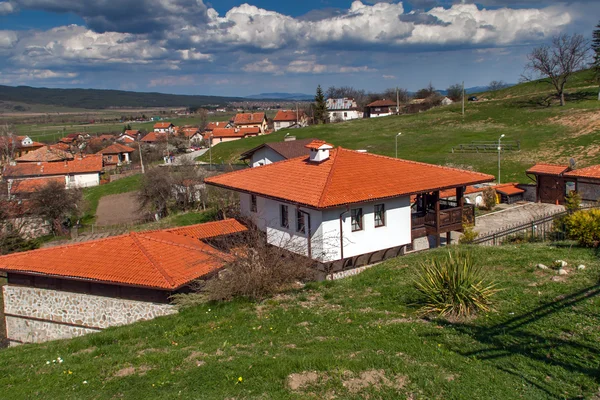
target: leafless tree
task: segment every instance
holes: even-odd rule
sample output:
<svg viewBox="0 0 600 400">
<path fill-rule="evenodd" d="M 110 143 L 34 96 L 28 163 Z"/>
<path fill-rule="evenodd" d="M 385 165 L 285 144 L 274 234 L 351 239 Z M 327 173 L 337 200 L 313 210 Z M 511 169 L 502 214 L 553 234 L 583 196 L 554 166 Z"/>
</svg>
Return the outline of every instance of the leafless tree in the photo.
<svg viewBox="0 0 600 400">
<path fill-rule="evenodd" d="M 5 163 L 7 163 L 14 159 L 18 143 L 17 139 L 9 125 L 5 123 L 5 124 L 0 125 L 0 166 Z"/>
<path fill-rule="evenodd" d="M 495 91 L 503 89 L 507 87 L 508 86 L 504 81 L 500 80 L 494 80 L 489 83 L 488 88 L 491 91 Z"/>
<path fill-rule="evenodd" d="M 407 90 L 403 88 L 387 88 L 380 96 L 380 98 L 384 98 L 384 99 L 396 101 L 397 97 L 396 90 L 398 90 L 398 97 L 400 104 L 405 104 L 409 102 L 410 100 L 410 96 Z"/>
<path fill-rule="evenodd" d="M 53 233 L 58 234 L 63 234 L 63 223 L 75 218 L 79 215 L 83 198 L 81 189 L 76 188 L 66 189 L 64 184 L 56 181 L 51 181 L 36 190 L 31 197 L 32 209 L 35 214 L 44 218 L 51 223 Z"/>
<path fill-rule="evenodd" d="M 138 198 L 141 210 L 149 211 L 161 217 L 167 216 L 168 212 L 169 206 L 173 198 L 173 193 L 174 179 L 169 168 L 156 166 L 148 169 L 142 177 L 141 185 L 138 194 Z"/>
<path fill-rule="evenodd" d="M 447 97 L 454 101 L 462 100 L 463 90 L 462 84 L 455 84 L 448 87 L 447 92 Z"/>
<path fill-rule="evenodd" d="M 428 86 L 424 88 L 417 91 L 415 95 L 415 98 L 420 99 L 425 99 L 430 97 L 437 93 L 436 89 L 433 86 L 431 82 L 430 82 Z"/>
<path fill-rule="evenodd" d="M 565 106 L 565 87 L 569 79 L 573 73 L 585 67 L 588 59 L 590 47 L 589 41 L 585 39 L 583 35 L 577 34 L 572 35 L 562 34 L 553 38 L 550 45 L 545 45 L 535 48 L 528 56 L 529 63 L 526 66 L 526 71 L 523 76 L 525 80 L 531 80 L 537 78 L 547 78 L 549 83 L 553 86 L 560 101 L 561 106 Z"/>
</svg>

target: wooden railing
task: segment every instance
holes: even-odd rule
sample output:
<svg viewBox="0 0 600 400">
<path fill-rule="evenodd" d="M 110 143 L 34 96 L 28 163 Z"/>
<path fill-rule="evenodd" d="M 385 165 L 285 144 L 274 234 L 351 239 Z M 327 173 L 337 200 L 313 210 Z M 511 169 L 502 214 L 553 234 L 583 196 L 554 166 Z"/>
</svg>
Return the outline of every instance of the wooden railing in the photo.
<svg viewBox="0 0 600 400">
<path fill-rule="evenodd" d="M 444 228 L 453 225 L 462 224 L 463 218 L 470 223 L 474 223 L 474 206 L 470 204 L 466 204 L 462 207 L 453 207 L 440 210 L 439 220 L 440 224 L 439 228 Z M 425 226 L 436 228 L 436 217 L 435 212 L 431 211 L 421 213 L 413 213 L 412 218 L 412 225 L 413 229 Z"/>
</svg>

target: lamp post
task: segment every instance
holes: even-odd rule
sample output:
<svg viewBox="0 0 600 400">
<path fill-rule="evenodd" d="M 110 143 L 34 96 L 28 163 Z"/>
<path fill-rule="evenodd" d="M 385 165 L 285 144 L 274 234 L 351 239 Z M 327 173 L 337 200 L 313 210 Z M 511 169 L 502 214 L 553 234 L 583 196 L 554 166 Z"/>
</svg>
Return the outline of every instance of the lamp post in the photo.
<svg viewBox="0 0 600 400">
<path fill-rule="evenodd" d="M 501 182 L 501 139 L 505 137 L 505 134 L 503 134 L 499 137 L 498 142 L 498 184 L 502 183 Z"/>
<path fill-rule="evenodd" d="M 209 171 L 213 170 L 212 169 L 212 142 L 213 136 L 212 131 L 211 134 L 209 136 Z"/>
<path fill-rule="evenodd" d="M 398 158 L 398 145 L 397 147 L 398 142 L 398 138 L 401 134 L 401 132 L 400 132 L 396 135 L 395 136 L 395 158 Z"/>
</svg>

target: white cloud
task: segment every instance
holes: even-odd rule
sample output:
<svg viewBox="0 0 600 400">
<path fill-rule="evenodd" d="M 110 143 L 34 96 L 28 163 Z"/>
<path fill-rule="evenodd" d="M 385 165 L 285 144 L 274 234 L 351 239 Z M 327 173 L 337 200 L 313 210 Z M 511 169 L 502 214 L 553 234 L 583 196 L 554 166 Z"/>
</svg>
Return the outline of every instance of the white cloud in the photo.
<svg viewBox="0 0 600 400">
<path fill-rule="evenodd" d="M 7 1 L 2 1 L 4 2 L 0 2 L 0 15 L 7 15 L 12 13 L 16 11 L 16 8 L 12 3 Z"/>
<path fill-rule="evenodd" d="M 392 80 L 397 79 L 396 76 L 392 75 L 384 75 L 386 74 L 382 75 L 382 78 L 386 80 Z"/>
</svg>

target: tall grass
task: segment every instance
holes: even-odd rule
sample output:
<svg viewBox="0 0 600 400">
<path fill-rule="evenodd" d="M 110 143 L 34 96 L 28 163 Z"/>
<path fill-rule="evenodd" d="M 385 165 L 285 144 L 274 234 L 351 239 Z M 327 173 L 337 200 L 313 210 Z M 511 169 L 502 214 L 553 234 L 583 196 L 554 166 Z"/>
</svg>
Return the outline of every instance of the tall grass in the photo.
<svg viewBox="0 0 600 400">
<path fill-rule="evenodd" d="M 441 316 L 464 317 L 471 316 L 479 312 L 487 312 L 491 311 L 492 297 L 498 290 L 495 283 L 486 281 L 481 265 L 476 264 L 469 252 L 462 250 L 449 250 L 447 255 L 434 258 L 421 263 L 415 282 L 416 289 L 421 293 L 423 300 L 422 312 L 426 314 L 434 313 Z"/>
</svg>

